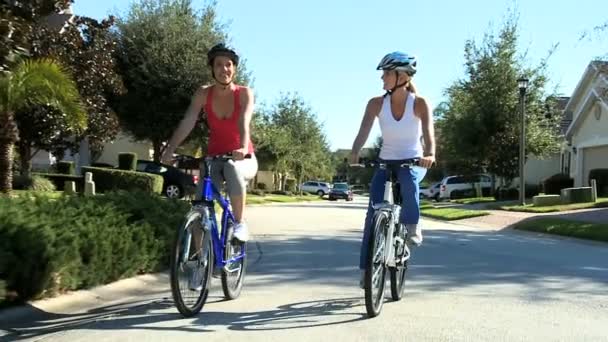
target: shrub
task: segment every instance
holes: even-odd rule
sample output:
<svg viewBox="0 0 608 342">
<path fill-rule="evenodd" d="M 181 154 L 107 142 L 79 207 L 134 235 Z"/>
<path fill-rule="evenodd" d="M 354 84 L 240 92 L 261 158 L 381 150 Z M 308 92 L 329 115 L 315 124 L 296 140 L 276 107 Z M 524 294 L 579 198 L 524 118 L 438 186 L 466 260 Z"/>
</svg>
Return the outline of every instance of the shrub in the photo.
<svg viewBox="0 0 608 342">
<path fill-rule="evenodd" d="M 74 162 L 70 161 L 61 161 L 57 163 L 56 168 L 58 174 L 69 175 L 75 175 L 75 167 Z"/>
<path fill-rule="evenodd" d="M 515 200 L 519 199 L 519 188 L 498 188 L 494 196 L 496 200 L 502 201 L 511 200 Z M 540 190 L 540 186 L 535 184 L 526 184 L 525 187 L 526 198 L 530 198 L 535 196 L 539 194 Z"/>
<path fill-rule="evenodd" d="M 276 195 L 280 195 L 291 196 L 294 194 L 290 191 L 275 190 L 277 191 L 272 191 L 271 193 Z"/>
<path fill-rule="evenodd" d="M 55 191 L 56 187 L 54 183 L 50 180 L 41 176 L 37 175 L 33 175 L 30 177 L 20 175 L 13 177 L 13 189 L 18 190 L 29 190 L 45 192 Z"/>
<path fill-rule="evenodd" d="M 133 153 L 119 153 L 118 158 L 118 168 L 121 170 L 134 171 L 136 170 L 137 158 L 137 154 Z"/>
<path fill-rule="evenodd" d="M 257 183 L 256 187 L 258 188 L 256 189 L 262 190 L 266 190 L 266 188 L 267 188 L 265 183 Z"/>
<path fill-rule="evenodd" d="M 544 180 L 543 185 L 543 189 L 545 194 L 560 194 L 562 189 L 569 188 L 574 186 L 574 180 L 567 175 L 559 173 L 552 176 Z"/>
<path fill-rule="evenodd" d="M 76 188 L 77 192 L 83 192 L 84 186 L 84 177 L 82 176 L 71 175 L 61 174 L 39 173 L 35 173 L 34 176 L 39 176 L 44 178 L 50 180 L 57 190 L 64 190 L 64 185 L 66 181 L 74 181 L 76 184 Z"/>
<path fill-rule="evenodd" d="M 95 183 L 96 191 L 101 193 L 115 190 L 142 191 L 159 194 L 162 192 L 163 186 L 163 177 L 159 175 L 132 171 L 91 167 L 82 167 L 83 173 L 90 172 L 93 174 L 93 180 Z"/>
<path fill-rule="evenodd" d="M 594 169 L 589 172 L 589 180 L 594 179 L 596 180 L 597 190 L 597 195 L 600 196 L 608 196 L 608 169 Z"/>
<path fill-rule="evenodd" d="M 285 187 L 286 191 L 293 192 L 295 192 L 297 187 L 296 185 L 296 181 L 293 179 L 287 179 L 286 182 Z"/>
<path fill-rule="evenodd" d="M 250 195 L 251 194 L 259 196 L 265 196 L 265 192 L 262 190 L 256 189 L 254 189 L 250 191 Z"/>
<path fill-rule="evenodd" d="M 22 198 L 0 197 L 0 269 L 0 282 L 5 282 L 7 292 L 16 292 L 18 301 L 23 301 L 47 296 L 67 290 L 75 290 L 109 282 L 140 273 L 160 270 L 167 267 L 173 238 L 184 214 L 188 209 L 188 205 L 182 201 L 167 200 L 159 196 L 139 191 L 111 193 L 89 197 L 63 196 L 54 200 L 38 195 Z"/>
</svg>

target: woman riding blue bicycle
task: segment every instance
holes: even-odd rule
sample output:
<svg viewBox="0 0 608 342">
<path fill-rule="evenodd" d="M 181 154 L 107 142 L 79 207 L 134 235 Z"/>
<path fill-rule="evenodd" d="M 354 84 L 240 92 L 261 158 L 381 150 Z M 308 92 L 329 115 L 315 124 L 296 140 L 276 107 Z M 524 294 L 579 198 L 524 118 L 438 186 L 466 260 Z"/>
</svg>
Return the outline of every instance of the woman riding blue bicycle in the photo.
<svg viewBox="0 0 608 342">
<path fill-rule="evenodd" d="M 216 84 L 209 86 L 201 86 L 194 95 L 185 116 L 169 141 L 162 159 L 163 163 L 171 163 L 175 149 L 185 140 L 194 127 L 202 110 L 206 113 L 210 134 L 207 155 L 215 156 L 232 153 L 233 159 L 228 161 L 220 160 L 212 162 L 211 175 L 216 188 L 221 189 L 222 182 L 226 181 L 226 189 L 230 198 L 236 222 L 234 229 L 234 236 L 241 241 L 247 241 L 249 237 L 248 228 L 244 220 L 246 196 L 246 182 L 256 176 L 258 165 L 254 153 L 254 147 L 250 137 L 250 123 L 252 118 L 254 103 L 253 91 L 249 88 L 235 84 L 234 79 L 239 61 L 239 57 L 235 51 L 222 44 L 217 44 L 208 51 L 208 63 Z M 202 182 L 197 190 L 197 199 L 201 199 L 202 191 Z M 244 158 L 249 154 L 251 158 Z"/>
<path fill-rule="evenodd" d="M 383 141 L 379 157 L 383 161 L 400 161 L 419 159 L 419 167 L 403 168 L 398 171 L 398 180 L 400 184 L 402 203 L 399 221 L 404 224 L 408 232 L 408 240 L 416 245 L 422 244 L 422 233 L 419 224 L 420 213 L 419 208 L 419 184 L 426 172 L 435 162 L 435 145 L 433 119 L 429 104 L 423 97 L 417 96 L 415 88 L 412 83 L 412 79 L 417 70 L 417 62 L 416 57 L 400 52 L 393 52 L 386 55 L 376 68 L 383 71 L 382 77 L 385 94 L 369 100 L 356 138 L 353 144 L 350 161 L 354 164 L 359 163 L 359 153 L 366 141 L 377 117 L 379 122 Z M 377 169 L 372 180 L 369 204 L 365 221 L 363 238 L 360 257 L 360 267 L 363 279 L 365 270 L 374 209 L 372 205 L 383 201 L 384 189 L 388 169 Z"/>
<path fill-rule="evenodd" d="M 254 147 L 250 137 L 250 124 L 253 112 L 254 98 L 252 90 L 234 83 L 239 57 L 235 51 L 222 44 L 217 44 L 207 53 L 208 63 L 215 82 L 212 86 L 201 86 L 195 93 L 183 119 L 169 141 L 161 161 L 165 163 L 172 163 L 174 150 L 186 139 L 199 119 L 202 109 L 207 115 L 206 121 L 210 132 L 207 154 L 201 164 L 201 175 L 192 209 L 186 214 L 182 225 L 178 231 L 171 257 L 170 282 L 174 301 L 178 311 L 188 318 L 201 310 L 207 299 L 212 277 L 221 277 L 224 295 L 228 299 L 234 299 L 239 296 L 242 288 L 246 265 L 246 242 L 249 238 L 248 229 L 244 221 L 246 182 L 254 177 L 257 171 L 257 163 L 254 153 Z M 230 203 L 223 197 L 220 190 L 225 180 Z M 223 210 L 219 223 L 215 212 L 216 203 Z"/>
</svg>

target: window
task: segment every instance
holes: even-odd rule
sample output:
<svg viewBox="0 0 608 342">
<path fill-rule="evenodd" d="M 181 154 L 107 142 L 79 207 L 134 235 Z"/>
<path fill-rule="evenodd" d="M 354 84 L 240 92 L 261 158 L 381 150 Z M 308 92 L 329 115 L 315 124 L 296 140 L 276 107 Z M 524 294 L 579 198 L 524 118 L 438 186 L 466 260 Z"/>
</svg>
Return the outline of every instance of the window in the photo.
<svg viewBox="0 0 608 342">
<path fill-rule="evenodd" d="M 447 184 L 459 184 L 464 183 L 464 179 L 461 177 L 453 177 L 448 179 Z"/>
<path fill-rule="evenodd" d="M 136 170 L 141 172 L 145 172 L 148 165 L 148 163 L 142 162 L 138 163 L 137 162 Z"/>
<path fill-rule="evenodd" d="M 146 172 L 159 174 L 164 173 L 168 170 L 167 168 L 158 164 L 149 163 L 146 168 Z"/>
<path fill-rule="evenodd" d="M 337 183 L 335 184 L 334 185 L 334 189 L 339 190 L 348 190 L 348 184 L 344 183 Z"/>
</svg>

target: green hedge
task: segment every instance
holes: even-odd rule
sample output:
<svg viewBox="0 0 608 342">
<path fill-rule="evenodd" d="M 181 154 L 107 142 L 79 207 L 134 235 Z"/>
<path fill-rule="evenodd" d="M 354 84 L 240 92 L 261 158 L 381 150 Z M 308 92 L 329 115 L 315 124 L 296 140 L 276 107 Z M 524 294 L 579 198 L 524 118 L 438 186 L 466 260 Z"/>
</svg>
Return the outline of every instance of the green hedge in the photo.
<svg viewBox="0 0 608 342">
<path fill-rule="evenodd" d="M 57 171 L 59 174 L 70 175 L 75 175 L 75 167 L 74 162 L 70 161 L 61 161 L 57 163 Z"/>
<path fill-rule="evenodd" d="M 76 184 L 76 191 L 82 193 L 84 190 L 84 176 L 80 176 L 63 174 L 39 173 L 35 173 L 32 175 L 43 177 L 50 180 L 54 185 L 56 189 L 61 191 L 64 190 L 64 185 L 66 181 L 74 181 Z"/>
<path fill-rule="evenodd" d="M 597 192 L 598 196 L 608 196 L 608 169 L 594 169 L 589 172 L 589 180 L 595 179 L 597 184 Z M 591 182 L 588 183 L 591 185 Z"/>
<path fill-rule="evenodd" d="M 134 171 L 136 170 L 137 160 L 137 154 L 133 153 L 119 153 L 118 158 L 118 168 L 122 170 Z"/>
<path fill-rule="evenodd" d="M 4 292 L 1 284 L 6 284 L 6 292 L 17 295 L 7 299 L 13 301 L 24 301 L 52 295 L 63 291 L 80 289 L 110 282 L 141 273 L 161 270 L 168 266 L 171 247 L 175 232 L 188 208 L 187 202 L 168 200 L 153 194 L 132 191 L 111 193 L 91 197 L 73 196 L 63 196 L 54 200 L 38 195 L 14 198 L 0 197 L 0 292 Z"/>
<path fill-rule="evenodd" d="M 92 167 L 82 167 L 83 174 L 90 171 L 93 175 L 93 179 L 96 188 L 96 192 L 104 192 L 118 190 L 136 191 L 139 190 L 147 192 L 159 194 L 162 192 L 163 184 L 163 176 L 140 172 Z"/>
<path fill-rule="evenodd" d="M 543 185 L 543 189 L 545 194 L 561 194 L 561 190 L 566 188 L 570 188 L 574 186 L 574 181 L 568 174 L 556 174 L 544 180 Z"/>
<path fill-rule="evenodd" d="M 495 199 L 500 201 L 515 200 L 519 198 L 519 188 L 498 188 L 494 195 Z M 531 198 L 537 195 L 541 192 L 541 186 L 534 184 L 525 184 L 525 194 L 526 198 Z"/>
</svg>

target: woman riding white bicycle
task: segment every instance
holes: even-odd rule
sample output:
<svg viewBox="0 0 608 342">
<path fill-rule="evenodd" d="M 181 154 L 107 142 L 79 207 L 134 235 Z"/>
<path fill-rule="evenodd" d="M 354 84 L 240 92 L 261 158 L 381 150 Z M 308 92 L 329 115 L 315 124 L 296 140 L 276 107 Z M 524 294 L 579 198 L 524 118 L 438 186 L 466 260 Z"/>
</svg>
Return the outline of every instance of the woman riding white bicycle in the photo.
<svg viewBox="0 0 608 342">
<path fill-rule="evenodd" d="M 419 224 L 420 213 L 419 208 L 419 184 L 426 172 L 435 162 L 435 145 L 433 119 L 429 104 L 423 97 L 418 96 L 411 80 L 417 70 L 417 62 L 416 57 L 400 52 L 393 52 L 386 55 L 377 66 L 377 70 L 382 70 L 383 89 L 387 91 L 383 96 L 373 97 L 368 103 L 356 138 L 352 146 L 351 163 L 355 164 L 359 163 L 359 153 L 366 141 L 377 117 L 379 122 L 383 140 L 379 158 L 383 161 L 398 161 L 418 158 L 420 167 L 402 168 L 398 172 L 402 201 L 402 206 L 399 222 L 404 224 L 408 232 L 408 240 L 417 245 L 422 244 L 422 233 Z M 360 257 L 361 280 L 363 279 L 366 263 L 373 216 L 373 204 L 383 202 L 384 188 L 388 170 L 377 169 L 372 180 L 369 204 L 365 221 Z"/>
</svg>

